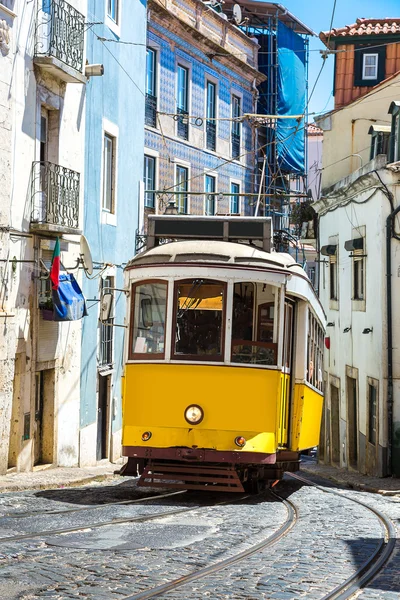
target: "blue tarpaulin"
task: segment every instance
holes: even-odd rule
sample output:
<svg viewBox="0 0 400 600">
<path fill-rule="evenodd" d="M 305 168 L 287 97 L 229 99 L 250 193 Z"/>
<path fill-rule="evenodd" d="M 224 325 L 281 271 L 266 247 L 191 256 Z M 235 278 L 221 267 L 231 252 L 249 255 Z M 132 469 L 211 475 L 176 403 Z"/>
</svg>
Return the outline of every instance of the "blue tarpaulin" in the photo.
<svg viewBox="0 0 400 600">
<path fill-rule="evenodd" d="M 278 98 L 277 115 L 304 115 L 306 100 L 305 43 L 304 39 L 279 21 L 278 26 L 277 44 L 278 48 Z M 300 121 L 296 119 L 277 119 L 276 132 L 276 137 L 278 153 L 278 161 L 281 171 L 299 174 L 305 174 L 305 150 L 304 146 L 305 138 L 305 122 L 303 117 Z"/>
<path fill-rule="evenodd" d="M 54 309 L 54 321 L 69 321 L 78 320 L 87 315 L 86 302 L 81 290 L 74 277 L 72 274 L 60 274 L 59 279 L 59 285 L 57 290 L 52 289 L 52 297 Z"/>
</svg>

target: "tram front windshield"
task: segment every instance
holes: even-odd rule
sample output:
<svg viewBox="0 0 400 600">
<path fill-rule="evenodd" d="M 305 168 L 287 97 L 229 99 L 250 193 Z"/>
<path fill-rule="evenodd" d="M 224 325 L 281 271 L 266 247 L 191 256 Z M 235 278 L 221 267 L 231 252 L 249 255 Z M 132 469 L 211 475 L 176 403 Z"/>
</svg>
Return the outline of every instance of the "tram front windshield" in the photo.
<svg viewBox="0 0 400 600">
<path fill-rule="evenodd" d="M 223 350 L 223 344 L 225 284 L 206 280 L 197 279 L 178 282 L 175 288 L 175 341 L 173 353 L 175 357 L 186 358 L 202 356 L 206 359 L 215 359 L 222 358 Z"/>
</svg>

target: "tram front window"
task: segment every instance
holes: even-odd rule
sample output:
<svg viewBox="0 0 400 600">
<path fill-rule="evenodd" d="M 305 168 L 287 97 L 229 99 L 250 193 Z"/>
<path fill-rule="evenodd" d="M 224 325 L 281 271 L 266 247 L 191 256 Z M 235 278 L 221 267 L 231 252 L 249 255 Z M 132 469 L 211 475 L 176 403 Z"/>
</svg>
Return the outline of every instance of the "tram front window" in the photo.
<svg viewBox="0 0 400 600">
<path fill-rule="evenodd" d="M 167 283 L 158 281 L 156 282 L 149 282 L 134 286 L 132 291 L 133 303 L 133 327 L 131 333 L 130 354 L 132 358 L 141 358 L 147 354 L 164 356 L 165 346 L 165 326 L 167 291 Z"/>
<path fill-rule="evenodd" d="M 192 358 L 206 360 L 223 360 L 223 338 L 225 285 L 222 283 L 199 279 L 177 282 L 175 289 L 175 339 L 173 353 L 174 358 L 190 359 Z"/>
</svg>

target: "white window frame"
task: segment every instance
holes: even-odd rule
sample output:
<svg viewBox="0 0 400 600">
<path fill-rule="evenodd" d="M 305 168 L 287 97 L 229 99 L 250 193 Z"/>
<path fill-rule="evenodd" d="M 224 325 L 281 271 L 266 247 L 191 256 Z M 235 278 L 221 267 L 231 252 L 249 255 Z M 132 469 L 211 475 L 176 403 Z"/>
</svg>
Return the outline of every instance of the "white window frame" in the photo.
<svg viewBox="0 0 400 600">
<path fill-rule="evenodd" d="M 365 80 L 376 80 L 378 77 L 378 72 L 379 54 L 377 53 L 364 53 L 363 55 L 362 72 L 362 79 Z M 376 61 L 375 65 L 366 65 L 366 58 L 368 57 L 375 57 Z M 373 75 L 367 75 L 366 73 L 366 69 L 368 68 L 372 68 L 370 67 L 375 66 L 375 74 Z"/>
<path fill-rule="evenodd" d="M 232 140 L 231 135 L 233 132 L 232 130 L 233 126 L 233 122 L 231 122 L 230 135 L 229 143 L 230 145 L 229 150 L 229 154 L 232 160 L 239 163 L 243 163 L 243 151 L 244 133 L 243 122 L 239 122 L 240 136 L 240 141 L 239 156 L 234 158 L 232 155 Z M 235 88 L 231 88 L 230 97 L 230 116 L 233 117 L 233 96 L 234 96 L 240 99 L 240 106 L 242 114 L 243 112 L 243 93 L 239 90 Z"/>
<path fill-rule="evenodd" d="M 155 189 L 160 189 L 158 188 L 159 182 L 159 152 L 155 150 L 145 147 L 143 155 L 143 162 L 144 160 L 144 156 L 148 156 L 155 159 Z M 158 204 L 157 197 L 155 197 L 155 205 L 154 209 L 156 214 L 158 214 Z M 151 207 L 146 207 L 145 202 L 145 191 L 144 189 L 143 204 L 143 208 L 149 208 Z"/>
<path fill-rule="evenodd" d="M 160 63 L 161 46 L 152 40 L 148 40 L 146 46 L 146 52 L 148 48 L 149 49 L 155 52 L 156 59 L 155 62 L 155 80 L 156 102 L 156 110 L 159 111 L 160 109 L 160 91 L 161 61 Z M 145 128 L 147 128 L 153 131 L 158 131 L 157 127 L 155 128 L 145 124 Z M 157 120 L 157 126 L 158 124 L 158 119 L 161 117 L 159 116 Z"/>
<path fill-rule="evenodd" d="M 188 169 L 188 174 L 187 207 L 187 212 L 181 214 L 187 214 L 187 215 L 191 214 L 190 210 L 191 210 L 190 202 L 191 198 L 190 196 L 191 182 L 191 163 L 184 160 L 176 159 L 174 161 L 174 189 L 177 185 L 177 167 L 180 166 Z"/>
<path fill-rule="evenodd" d="M 121 22 L 121 10 L 122 0 L 115 0 L 117 4 L 117 18 L 115 21 L 108 13 L 108 4 L 109 0 L 105 0 L 105 25 L 118 37 L 120 37 L 121 30 L 120 26 Z"/>
<path fill-rule="evenodd" d="M 215 181 L 215 192 L 216 192 L 214 196 L 214 214 L 215 216 L 218 212 L 217 208 L 218 208 L 217 204 L 218 200 L 217 201 L 218 187 L 218 174 L 217 172 L 205 170 L 203 182 L 204 182 L 204 187 L 203 210 L 203 214 L 207 216 L 206 210 L 207 194 L 205 190 L 206 177 L 209 176 L 209 177 L 213 177 Z"/>
<path fill-rule="evenodd" d="M 175 105 L 174 112 L 177 108 L 178 88 L 178 66 L 182 66 L 188 70 L 187 101 L 187 111 L 189 116 L 191 114 L 192 98 L 192 71 L 193 67 L 192 63 L 187 60 L 179 55 L 177 55 L 175 59 Z M 191 137 L 191 129 L 192 127 L 190 119 L 188 121 L 188 138 L 189 139 L 185 140 L 178 135 L 178 122 L 176 122 L 175 129 L 175 137 L 182 143 L 190 143 Z M 179 161 L 182 166 L 185 166 L 183 162 Z"/>
<path fill-rule="evenodd" d="M 101 165 L 100 205 L 101 223 L 116 226 L 117 224 L 117 209 L 118 187 L 118 145 L 119 130 L 118 126 L 104 118 L 103 117 L 102 128 L 102 142 Z M 104 143 L 105 135 L 112 137 L 114 141 L 113 172 L 113 187 L 112 208 L 111 212 L 103 207 L 104 175 Z"/>
<path fill-rule="evenodd" d="M 339 310 L 340 285 L 339 276 L 339 258 L 340 260 L 339 251 L 339 236 L 329 237 L 328 245 L 336 245 L 336 251 L 335 255 L 328 257 L 328 288 L 329 308 L 333 310 Z M 336 294 L 336 298 L 331 297 L 331 263 L 335 263 Z"/>
<path fill-rule="evenodd" d="M 216 127 L 216 145 L 215 150 L 211 150 L 207 148 L 206 128 L 207 116 L 207 83 L 209 82 L 215 84 L 215 118 L 218 119 L 219 111 L 219 83 L 218 78 L 205 72 L 205 76 L 204 113 L 205 118 L 204 121 L 204 149 L 208 152 L 213 154 L 217 154 L 219 146 L 218 141 L 218 120 L 215 121 Z"/>
<path fill-rule="evenodd" d="M 239 187 L 239 194 L 243 193 L 242 192 L 242 182 L 240 179 L 230 178 L 229 183 L 229 191 L 231 194 L 231 184 L 237 184 Z M 231 209 L 231 196 L 229 196 L 229 214 L 236 214 L 241 215 L 242 213 L 242 198 L 243 197 L 239 196 L 238 201 L 238 213 L 232 213 L 230 209 Z"/>
<path fill-rule="evenodd" d="M 366 311 L 366 286 L 367 282 L 366 273 L 367 266 L 366 255 L 366 226 L 361 225 L 352 230 L 352 239 L 359 238 L 363 238 L 363 248 L 359 250 L 354 250 L 351 252 L 352 256 L 352 266 L 351 270 L 352 284 L 351 290 L 352 296 L 352 311 Z M 359 271 L 359 277 L 358 284 L 362 285 L 363 297 L 355 297 L 356 288 L 355 283 L 355 263 L 361 263 L 362 272 Z"/>
</svg>

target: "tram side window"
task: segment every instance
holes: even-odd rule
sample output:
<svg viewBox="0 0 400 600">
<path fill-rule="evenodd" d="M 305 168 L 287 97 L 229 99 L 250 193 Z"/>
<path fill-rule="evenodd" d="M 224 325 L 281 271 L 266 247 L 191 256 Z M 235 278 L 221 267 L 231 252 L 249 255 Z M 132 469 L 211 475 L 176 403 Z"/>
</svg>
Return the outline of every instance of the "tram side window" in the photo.
<svg viewBox="0 0 400 600">
<path fill-rule="evenodd" d="M 324 336 L 323 331 L 318 322 L 311 312 L 309 312 L 308 331 L 308 337 L 307 358 L 308 362 L 307 373 L 307 381 L 316 388 L 322 392 L 323 380 L 323 354 Z"/>
<path fill-rule="evenodd" d="M 224 305 L 225 301 L 226 287 L 224 283 L 199 279 L 177 282 L 175 289 L 175 333 L 173 349 L 173 357 L 181 359 L 210 360 L 223 360 Z"/>
<path fill-rule="evenodd" d="M 255 283 L 241 282 L 234 285 L 232 320 L 232 362 L 270 366 L 277 364 L 277 344 L 273 343 L 274 327 L 274 299 L 271 288 L 263 284 L 257 289 Z M 256 296 L 259 303 L 256 303 Z"/>
<path fill-rule="evenodd" d="M 167 282 L 149 282 L 133 286 L 132 295 L 133 300 L 132 321 L 130 352 L 131 358 L 143 358 L 143 355 L 154 355 L 164 356 L 165 346 L 165 328 L 167 293 Z"/>
</svg>

